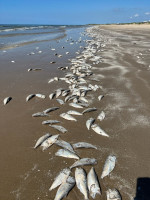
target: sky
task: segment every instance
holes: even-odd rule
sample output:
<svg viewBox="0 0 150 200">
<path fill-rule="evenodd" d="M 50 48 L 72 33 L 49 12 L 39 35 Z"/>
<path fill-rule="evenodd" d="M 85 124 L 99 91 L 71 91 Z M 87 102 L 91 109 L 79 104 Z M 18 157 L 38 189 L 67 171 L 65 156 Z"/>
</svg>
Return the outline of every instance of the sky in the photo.
<svg viewBox="0 0 150 200">
<path fill-rule="evenodd" d="M 150 0 L 0 0 L 0 24 L 40 24 L 67 25 L 94 24 L 117 23 L 137 22 L 141 22 L 150 20 Z"/>
</svg>

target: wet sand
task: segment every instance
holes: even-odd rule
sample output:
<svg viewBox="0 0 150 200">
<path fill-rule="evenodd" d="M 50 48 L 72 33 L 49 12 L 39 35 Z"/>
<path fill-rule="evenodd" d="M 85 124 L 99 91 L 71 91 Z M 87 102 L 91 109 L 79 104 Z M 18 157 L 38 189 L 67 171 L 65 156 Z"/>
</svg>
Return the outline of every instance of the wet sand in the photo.
<svg viewBox="0 0 150 200">
<path fill-rule="evenodd" d="M 81 44 L 70 45 L 70 42 L 65 43 L 66 38 L 61 39 L 59 43 L 52 41 L 49 43 L 34 44 L 22 47 L 18 47 L 15 51 L 12 49 L 5 53 L 1 52 L 0 77 L 0 97 L 1 101 L 0 112 L 0 125 L 1 129 L 0 138 L 1 175 L 0 186 L 1 190 L 0 195 L 0 199 L 13 199 L 17 200 L 32 199 L 40 199 L 44 200 L 53 199 L 56 193 L 56 189 L 51 192 L 48 190 L 57 174 L 64 168 L 73 164 L 75 160 L 55 156 L 55 152 L 59 149 L 55 144 L 43 153 L 40 148 L 35 150 L 32 148 L 35 144 L 36 140 L 45 133 L 49 132 L 56 135 L 58 132 L 50 127 L 42 124 L 42 121 L 49 118 L 33 118 L 32 114 L 54 106 L 59 106 L 60 109 L 51 113 L 49 119 L 61 120 L 61 124 L 69 131 L 64 134 L 60 134 L 60 138 L 72 144 L 81 141 L 88 142 L 98 147 L 98 150 L 84 149 L 77 150 L 77 154 L 81 157 L 93 157 L 97 159 L 98 163 L 95 168 L 99 178 L 102 191 L 101 199 L 106 199 L 106 190 L 110 188 L 117 188 L 124 199 L 131 200 L 136 196 L 136 186 L 138 177 L 150 177 L 149 160 L 149 153 L 150 103 L 149 99 L 150 85 L 149 72 L 150 74 L 150 59 L 149 55 L 150 51 L 150 28 L 141 29 L 116 27 L 117 28 L 96 26 L 88 30 L 93 36 L 92 43 L 95 48 L 98 39 L 101 45 L 96 51 L 94 56 L 102 56 L 100 64 L 94 64 L 89 58 L 86 62 L 92 66 L 93 76 L 87 78 L 87 83 L 93 85 L 98 84 L 102 88 L 94 92 L 88 93 L 87 98 L 90 103 L 90 107 L 96 107 L 98 111 L 75 117 L 79 122 L 71 122 L 60 118 L 59 114 L 73 109 L 67 103 L 61 107 L 55 99 L 49 100 L 48 95 L 59 88 L 68 88 L 68 84 L 61 81 L 55 82 L 48 84 L 48 80 L 56 76 L 60 77 L 64 77 L 66 71 L 57 70 L 57 66 L 71 66 L 71 62 L 67 59 L 75 58 L 75 52 L 79 49 L 84 52 L 79 46 L 89 46 L 84 41 L 84 36 Z M 88 131 L 85 125 L 87 119 L 91 117 L 96 118 L 102 110 L 106 113 L 106 117 L 103 121 L 98 123 L 110 136 L 110 138 L 106 138 L 97 134 L 92 130 Z M 104 163 L 108 155 L 115 155 L 117 159 L 116 167 L 110 175 L 102 180 L 100 178 Z M 42 99 L 34 98 L 26 103 L 24 98 L 31 93 L 41 93 L 47 95 L 46 99 Z M 76 186 L 69 194 L 67 198 L 72 200 L 83 199 Z M 35 46 L 39 46 L 43 53 L 29 56 L 27 54 L 35 50 Z M 5 106 L 3 104 L 3 99 L 7 96 L 13 96 L 12 101 Z M 80 37 L 79 33 L 74 34 L 73 31 L 68 33 L 67 37 L 71 37 L 75 40 Z M 50 48 L 55 48 L 58 53 L 63 55 L 62 59 L 54 56 L 55 51 L 51 51 Z M 42 71 L 34 71 L 28 72 L 27 68 L 42 68 Z M 100 102 L 97 97 L 101 94 L 105 96 Z M 88 172 L 92 167 L 88 166 L 83 168 Z M 56 60 L 56 64 L 53 65 L 48 62 Z M 67 50 L 71 53 L 68 55 L 64 54 Z M 60 47 L 65 45 L 65 50 Z M 15 63 L 10 62 L 15 59 Z M 100 199 L 98 195 L 95 199 Z"/>
</svg>

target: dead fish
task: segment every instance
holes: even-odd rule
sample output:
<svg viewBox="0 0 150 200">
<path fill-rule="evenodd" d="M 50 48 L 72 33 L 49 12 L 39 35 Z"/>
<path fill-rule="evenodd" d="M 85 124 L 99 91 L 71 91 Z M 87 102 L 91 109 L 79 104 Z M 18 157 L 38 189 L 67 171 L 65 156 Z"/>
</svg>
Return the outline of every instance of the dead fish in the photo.
<svg viewBox="0 0 150 200">
<path fill-rule="evenodd" d="M 73 121 L 77 121 L 74 117 L 66 113 L 62 113 L 61 115 L 60 113 L 60 117 L 64 118 L 64 119 Z"/>
<path fill-rule="evenodd" d="M 56 94 L 55 93 L 51 93 L 49 96 L 50 100 L 53 99 Z"/>
<path fill-rule="evenodd" d="M 88 103 L 88 100 L 84 97 L 80 97 L 79 100 L 84 101 L 86 103 Z"/>
<path fill-rule="evenodd" d="M 105 131 L 100 128 L 101 127 L 96 124 L 92 125 L 91 127 L 96 133 L 101 135 L 104 136 L 109 137 L 109 136 Z"/>
<path fill-rule="evenodd" d="M 33 70 L 31 69 L 33 68 L 30 68 L 29 67 L 28 72 Z"/>
<path fill-rule="evenodd" d="M 53 128 L 54 128 L 59 131 L 63 133 L 66 133 L 67 131 L 64 127 L 56 125 L 48 125 Z"/>
<path fill-rule="evenodd" d="M 57 176 L 54 181 L 49 190 L 50 190 L 50 191 L 54 189 L 63 183 L 65 183 L 71 172 L 72 171 L 68 168 L 66 168 L 62 170 Z"/>
<path fill-rule="evenodd" d="M 34 68 L 33 71 L 37 71 L 42 70 L 41 68 Z"/>
<path fill-rule="evenodd" d="M 73 177 L 69 176 L 66 182 L 62 183 L 58 189 L 54 200 L 61 200 L 68 195 L 69 191 L 75 186 L 75 179 Z"/>
<path fill-rule="evenodd" d="M 26 97 L 26 102 L 33 98 L 34 96 L 35 98 L 35 94 L 31 94 Z"/>
<path fill-rule="evenodd" d="M 92 148 L 97 149 L 97 147 L 89 143 L 83 142 L 80 142 L 73 144 L 73 146 L 74 149 L 81 148 Z"/>
<path fill-rule="evenodd" d="M 109 175 L 113 170 L 115 166 L 116 158 L 115 156 L 108 156 L 108 157 L 105 162 L 103 170 L 101 177 L 103 180 L 104 177 Z"/>
<path fill-rule="evenodd" d="M 59 78 L 58 77 L 54 77 L 55 82 L 56 81 L 59 81 Z"/>
<path fill-rule="evenodd" d="M 58 107 L 51 107 L 53 108 L 49 108 L 43 111 L 43 113 L 47 113 L 46 114 L 48 113 L 56 110 L 60 108 Z"/>
<path fill-rule="evenodd" d="M 43 125 L 49 124 L 53 124 L 60 123 L 60 121 L 54 120 L 45 120 L 47 121 L 43 121 L 42 124 Z"/>
<path fill-rule="evenodd" d="M 99 102 L 104 96 L 105 95 L 101 95 L 99 96 L 98 97 Z"/>
<path fill-rule="evenodd" d="M 60 96 L 62 92 L 61 89 L 57 89 L 59 90 L 56 90 L 56 98 Z"/>
<path fill-rule="evenodd" d="M 50 49 L 53 51 L 55 51 L 55 48 Z"/>
<path fill-rule="evenodd" d="M 78 104 L 84 107 L 89 107 L 89 104 L 85 103 L 82 102 L 81 104 L 81 102 Z"/>
<path fill-rule="evenodd" d="M 95 121 L 95 119 L 93 118 L 89 118 L 86 122 L 86 126 L 89 131 L 92 125 Z"/>
<path fill-rule="evenodd" d="M 94 108 L 90 108 L 86 109 L 82 112 L 83 114 L 89 112 L 96 111 L 98 109 Z"/>
<path fill-rule="evenodd" d="M 53 145 L 59 136 L 60 135 L 54 135 L 48 138 L 41 144 L 42 148 L 43 151 L 47 149 L 48 148 Z"/>
<path fill-rule="evenodd" d="M 70 106 L 77 108 L 84 108 L 80 105 L 75 103 L 69 103 Z"/>
<path fill-rule="evenodd" d="M 49 116 L 49 115 L 43 112 L 40 112 L 32 114 L 32 117 L 45 117 Z"/>
<path fill-rule="evenodd" d="M 67 114 L 72 115 L 81 115 L 83 114 L 73 110 L 71 110 L 67 112 Z"/>
<path fill-rule="evenodd" d="M 69 52 L 66 52 L 66 54 L 69 54 Z"/>
<path fill-rule="evenodd" d="M 47 97 L 46 96 L 41 94 L 36 94 L 35 96 L 43 99 Z"/>
<path fill-rule="evenodd" d="M 57 156 L 66 157 L 67 158 L 80 159 L 79 156 L 78 156 L 74 153 L 68 150 L 64 149 L 60 149 L 54 154 Z"/>
<path fill-rule="evenodd" d="M 60 99 L 56 99 L 57 102 L 61 105 L 65 104 L 64 103 L 64 101 Z"/>
<path fill-rule="evenodd" d="M 53 78 L 49 80 L 48 83 L 50 83 L 54 81 L 54 79 Z"/>
<path fill-rule="evenodd" d="M 111 189 L 113 190 L 109 189 L 106 191 L 107 200 L 121 200 L 122 199 L 120 194 L 118 190 L 116 189 Z"/>
<path fill-rule="evenodd" d="M 93 167 L 92 167 L 87 176 L 88 189 L 91 197 L 92 197 L 94 200 L 97 194 L 101 195 L 101 192 L 98 180 L 98 176 L 97 176 L 95 171 Z"/>
<path fill-rule="evenodd" d="M 12 97 L 6 97 L 3 101 L 4 105 L 5 105 L 10 101 L 12 100 Z"/>
<path fill-rule="evenodd" d="M 42 144 L 45 140 L 51 136 L 51 134 L 47 133 L 46 134 L 39 138 L 36 143 L 34 147 L 35 148 L 36 148 Z"/>
<path fill-rule="evenodd" d="M 55 64 L 56 62 L 55 61 L 51 61 L 50 64 Z"/>
<path fill-rule="evenodd" d="M 83 158 L 79 160 L 74 163 L 70 168 L 71 169 L 75 167 L 86 165 L 92 165 L 97 164 L 97 160 L 94 158 Z"/>
<path fill-rule="evenodd" d="M 56 140 L 55 144 L 61 147 L 63 147 L 63 148 L 68 150 L 74 153 L 75 153 L 73 148 L 71 144 L 63 140 Z"/>
<path fill-rule="evenodd" d="M 98 115 L 97 120 L 98 118 L 101 122 L 105 117 L 105 113 L 103 111 Z"/>
<path fill-rule="evenodd" d="M 85 200 L 88 200 L 88 193 L 87 180 L 86 173 L 84 169 L 80 168 L 76 168 L 75 172 L 75 176 L 76 184 L 81 193 L 84 195 Z"/>
</svg>

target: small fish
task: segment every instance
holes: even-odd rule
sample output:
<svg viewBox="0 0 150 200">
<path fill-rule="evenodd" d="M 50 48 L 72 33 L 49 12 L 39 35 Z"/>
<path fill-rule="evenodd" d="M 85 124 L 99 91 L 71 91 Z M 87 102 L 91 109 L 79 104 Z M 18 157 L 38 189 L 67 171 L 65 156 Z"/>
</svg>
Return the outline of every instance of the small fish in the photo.
<svg viewBox="0 0 150 200">
<path fill-rule="evenodd" d="M 88 100 L 84 97 L 80 97 L 79 100 L 84 101 L 86 103 L 88 103 Z"/>
<path fill-rule="evenodd" d="M 45 120 L 47 121 L 43 121 L 42 124 L 43 125 L 49 124 L 53 124 L 60 123 L 60 121 L 54 120 Z"/>
<path fill-rule="evenodd" d="M 103 111 L 98 115 L 97 120 L 98 118 L 101 122 L 105 117 L 105 113 Z"/>
<path fill-rule="evenodd" d="M 50 83 L 54 81 L 54 79 L 53 78 L 49 80 L 48 83 Z"/>
<path fill-rule="evenodd" d="M 68 150 L 64 149 L 60 149 L 54 154 L 57 156 L 66 157 L 67 158 L 80 159 L 79 156 L 78 156 L 74 153 Z"/>
<path fill-rule="evenodd" d="M 56 99 L 57 102 L 61 105 L 65 104 L 64 103 L 64 101 L 60 99 Z"/>
<path fill-rule="evenodd" d="M 63 147 L 63 148 L 68 150 L 74 153 L 75 153 L 73 148 L 71 144 L 63 140 L 56 140 L 55 144 L 61 147 Z"/>
<path fill-rule="evenodd" d="M 101 192 L 98 180 L 98 176 L 97 176 L 95 171 L 93 167 L 92 167 L 87 176 L 88 189 L 91 197 L 94 199 L 95 199 L 96 195 L 97 194 L 101 195 Z"/>
<path fill-rule="evenodd" d="M 59 90 L 56 90 L 56 98 L 60 96 L 62 92 L 61 89 L 57 89 Z"/>
<path fill-rule="evenodd" d="M 55 93 L 51 93 L 49 96 L 50 100 L 54 98 L 56 94 Z"/>
<path fill-rule="evenodd" d="M 60 113 L 60 117 L 64 118 L 64 119 L 73 121 L 77 121 L 74 117 L 66 113 L 62 113 L 61 115 Z"/>
<path fill-rule="evenodd" d="M 71 172 L 72 171 L 68 168 L 66 168 L 62 170 L 55 179 L 52 185 L 49 190 L 50 190 L 50 191 L 54 189 L 63 183 L 65 183 Z"/>
<path fill-rule="evenodd" d="M 3 101 L 4 105 L 5 105 L 10 101 L 12 100 L 12 97 L 6 97 Z"/>
<path fill-rule="evenodd" d="M 95 121 L 95 119 L 93 118 L 89 118 L 86 122 L 86 126 L 89 131 L 92 125 Z"/>
<path fill-rule="evenodd" d="M 92 148 L 97 149 L 97 147 L 91 144 L 84 142 L 80 142 L 73 144 L 73 146 L 74 149 L 81 148 Z"/>
<path fill-rule="evenodd" d="M 41 144 L 42 148 L 43 151 L 47 149 L 48 148 L 53 145 L 59 136 L 60 135 L 54 135 L 48 138 Z"/>
<path fill-rule="evenodd" d="M 75 103 L 69 103 L 70 106 L 77 108 L 84 108 L 80 105 Z"/>
<path fill-rule="evenodd" d="M 56 110 L 60 108 L 58 107 L 51 107 L 53 108 L 49 108 L 43 111 L 43 113 L 47 113 L 46 114 L 48 113 Z"/>
<path fill-rule="evenodd" d="M 73 110 L 71 110 L 67 112 L 67 114 L 72 115 L 81 115 L 83 114 Z"/>
<path fill-rule="evenodd" d="M 51 61 L 50 64 L 55 64 L 56 62 L 55 61 Z"/>
<path fill-rule="evenodd" d="M 62 183 L 58 189 L 54 200 L 61 200 L 68 195 L 69 191 L 75 186 L 75 179 L 73 177 L 69 176 L 66 182 Z"/>
<path fill-rule="evenodd" d="M 80 168 L 76 168 L 75 172 L 75 176 L 76 184 L 81 193 L 84 195 L 84 199 L 87 200 L 88 200 L 88 193 L 87 180 L 86 173 L 84 169 Z"/>
<path fill-rule="evenodd" d="M 41 68 L 34 68 L 33 71 L 37 71 L 42 70 Z"/>
<path fill-rule="evenodd" d="M 97 164 L 97 160 L 94 158 L 83 158 L 79 160 L 74 163 L 70 168 L 71 169 L 75 167 L 86 165 L 92 165 Z"/>
<path fill-rule="evenodd" d="M 42 144 L 47 138 L 51 136 L 51 134 L 47 133 L 46 134 L 39 138 L 36 143 L 34 147 L 35 148 L 36 148 Z"/>
<path fill-rule="evenodd" d="M 83 102 L 81 103 L 80 101 L 79 105 L 85 107 L 89 107 L 89 104 Z"/>
<path fill-rule="evenodd" d="M 92 125 L 91 127 L 96 133 L 101 135 L 104 136 L 109 137 L 109 135 L 96 124 Z"/>
<path fill-rule="evenodd" d="M 83 114 L 89 112 L 96 111 L 98 109 L 94 108 L 90 108 L 86 109 L 82 112 Z"/>
<path fill-rule="evenodd" d="M 26 102 L 33 98 L 34 96 L 35 98 L 35 94 L 31 94 L 26 97 Z"/>
<path fill-rule="evenodd" d="M 114 189 L 110 190 L 112 189 L 108 189 L 106 192 L 107 200 L 121 200 L 122 199 L 120 194 L 118 190 Z"/>
<path fill-rule="evenodd" d="M 99 96 L 98 97 L 99 102 L 104 96 L 105 95 L 101 95 Z"/>
<path fill-rule="evenodd" d="M 53 128 L 54 128 L 59 131 L 63 133 L 66 133 L 67 131 L 65 128 L 59 125 L 60 126 L 56 125 L 48 125 Z"/>
<path fill-rule="evenodd" d="M 47 97 L 44 95 L 40 94 L 37 94 L 34 96 L 44 99 Z"/>
<path fill-rule="evenodd" d="M 49 116 L 49 115 L 43 112 L 40 112 L 32 114 L 32 117 L 45 117 Z"/>
<path fill-rule="evenodd" d="M 115 166 L 116 158 L 115 156 L 108 156 L 108 157 L 105 162 L 103 170 L 101 177 L 103 180 L 104 177 L 109 175 L 113 170 Z"/>
</svg>

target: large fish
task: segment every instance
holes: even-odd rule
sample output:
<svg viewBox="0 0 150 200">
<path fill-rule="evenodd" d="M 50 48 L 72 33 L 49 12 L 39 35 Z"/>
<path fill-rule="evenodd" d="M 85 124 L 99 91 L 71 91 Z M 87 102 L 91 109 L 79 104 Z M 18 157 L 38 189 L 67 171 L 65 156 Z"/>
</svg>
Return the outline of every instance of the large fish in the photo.
<svg viewBox="0 0 150 200">
<path fill-rule="evenodd" d="M 90 108 L 86 109 L 82 112 L 83 114 L 89 112 L 96 111 L 98 109 L 94 108 Z"/>
<path fill-rule="evenodd" d="M 73 148 L 71 144 L 63 140 L 56 140 L 55 144 L 61 147 L 63 147 L 63 148 L 68 150 L 74 153 L 75 153 Z"/>
<path fill-rule="evenodd" d="M 43 111 L 43 112 L 47 114 L 48 113 L 56 110 L 60 108 L 58 107 L 51 107 L 53 108 L 49 108 Z"/>
<path fill-rule="evenodd" d="M 101 177 L 103 180 L 104 177 L 109 175 L 113 170 L 115 166 L 116 158 L 115 156 L 108 156 L 108 157 L 105 162 L 103 170 Z"/>
<path fill-rule="evenodd" d="M 35 98 L 35 94 L 31 94 L 26 97 L 26 102 L 33 98 L 34 96 Z"/>
<path fill-rule="evenodd" d="M 41 144 L 43 151 L 47 149 L 48 148 L 53 145 L 59 136 L 60 135 L 54 135 L 52 136 L 47 139 Z"/>
<path fill-rule="evenodd" d="M 96 124 L 95 124 L 91 126 L 94 131 L 98 134 L 102 135 L 103 136 L 109 137 L 109 135 Z"/>
<path fill-rule="evenodd" d="M 119 194 L 118 190 L 114 189 L 110 190 L 112 189 L 108 189 L 106 192 L 107 200 L 121 200 L 122 199 L 120 193 Z"/>
<path fill-rule="evenodd" d="M 97 160 L 94 158 L 83 158 L 79 160 L 74 163 L 70 168 L 71 169 L 75 167 L 87 165 L 92 165 L 97 164 Z"/>
<path fill-rule="evenodd" d="M 74 153 L 68 150 L 64 149 L 60 149 L 54 154 L 57 156 L 66 157 L 67 158 L 80 159 L 79 156 L 78 156 Z"/>
<path fill-rule="evenodd" d="M 75 179 L 73 177 L 69 176 L 66 182 L 62 183 L 58 189 L 54 200 L 61 200 L 68 195 L 69 191 L 75 186 Z"/>
<path fill-rule="evenodd" d="M 105 118 L 105 114 L 103 110 L 98 116 L 97 119 L 99 119 L 101 121 Z"/>
<path fill-rule="evenodd" d="M 74 149 L 81 148 L 92 148 L 97 149 L 97 147 L 91 144 L 84 142 L 80 142 L 73 144 L 73 146 Z"/>
<path fill-rule="evenodd" d="M 68 168 L 66 168 L 62 170 L 57 176 L 54 181 L 49 190 L 50 190 L 50 191 L 54 189 L 63 183 L 65 183 L 71 172 L 72 171 Z"/>
<path fill-rule="evenodd" d="M 67 120 L 73 121 L 77 121 L 74 117 L 66 113 L 62 113 L 61 115 L 60 113 L 60 117 L 61 117 Z"/>
<path fill-rule="evenodd" d="M 84 195 L 85 200 L 88 200 L 88 191 L 87 182 L 86 171 L 85 173 L 84 169 L 80 168 L 76 168 L 75 172 L 75 176 L 76 184 L 81 193 Z"/>
<path fill-rule="evenodd" d="M 43 121 L 42 124 L 43 125 L 49 124 L 53 124 L 60 123 L 60 121 L 54 120 L 45 120 L 47 121 Z"/>
<path fill-rule="evenodd" d="M 102 195 L 101 194 L 101 192 L 98 180 L 98 176 L 97 176 L 95 171 L 93 167 L 92 167 L 87 176 L 88 189 L 91 197 L 94 199 L 95 199 L 96 194 Z"/>
<path fill-rule="evenodd" d="M 92 125 L 95 121 L 95 119 L 93 118 L 89 118 L 86 122 L 86 126 L 89 131 Z"/>
<path fill-rule="evenodd" d="M 63 127 L 59 125 L 49 125 L 50 127 L 54 128 L 59 131 L 63 133 L 68 132 L 66 131 L 68 130 Z"/>
<path fill-rule="evenodd" d="M 10 101 L 12 100 L 12 97 L 6 97 L 3 101 L 4 105 L 5 105 Z"/>
<path fill-rule="evenodd" d="M 46 134 L 39 138 L 36 143 L 34 147 L 35 148 L 36 148 L 42 144 L 45 140 L 51 136 L 51 134 L 47 133 Z"/>
</svg>

